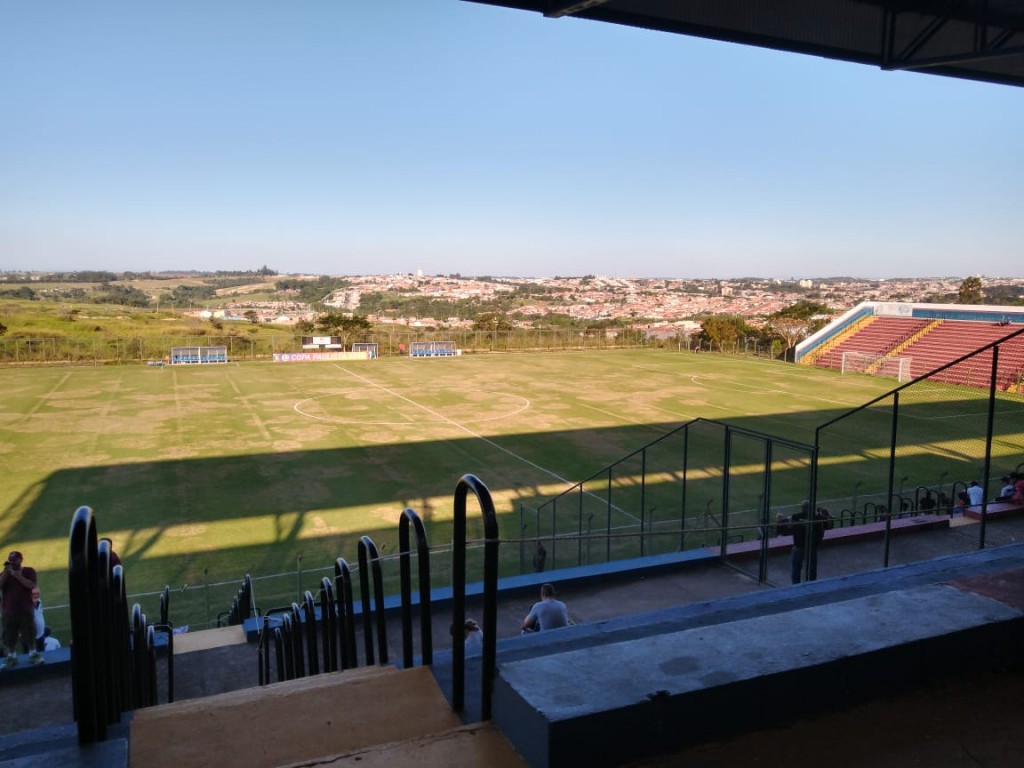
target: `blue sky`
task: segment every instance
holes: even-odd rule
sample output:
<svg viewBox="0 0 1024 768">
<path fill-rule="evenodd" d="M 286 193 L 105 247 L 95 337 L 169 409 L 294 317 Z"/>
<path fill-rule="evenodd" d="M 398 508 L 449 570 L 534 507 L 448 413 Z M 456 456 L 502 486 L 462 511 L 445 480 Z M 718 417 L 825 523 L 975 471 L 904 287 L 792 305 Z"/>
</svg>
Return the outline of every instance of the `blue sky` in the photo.
<svg viewBox="0 0 1024 768">
<path fill-rule="evenodd" d="M 873 68 L 568 18 L 559 19 L 456 0 L 215 0 L 0 1 L 0 270 L 272 269 L 333 274 L 408 272 L 540 276 L 594 274 L 627 277 L 774 277 L 967 275 L 1020 276 L 1024 202 L 1024 89 Z"/>
</svg>

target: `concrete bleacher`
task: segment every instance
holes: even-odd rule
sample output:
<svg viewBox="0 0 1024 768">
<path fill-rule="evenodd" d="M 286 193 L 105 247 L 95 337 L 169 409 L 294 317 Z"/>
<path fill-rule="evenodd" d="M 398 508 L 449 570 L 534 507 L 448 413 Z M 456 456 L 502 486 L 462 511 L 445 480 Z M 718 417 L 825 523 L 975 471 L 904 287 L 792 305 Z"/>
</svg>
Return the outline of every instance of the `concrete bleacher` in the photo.
<svg viewBox="0 0 1024 768">
<path fill-rule="evenodd" d="M 709 564 L 717 561 L 717 555 L 702 548 L 636 558 L 563 568 L 553 571 L 525 574 L 500 578 L 498 582 L 498 591 L 503 598 L 520 597 L 526 595 L 534 596 L 542 584 L 556 577 L 560 589 L 569 589 L 578 585 L 593 585 L 619 580 L 642 578 L 672 571 Z M 450 606 L 452 599 L 452 587 L 431 588 L 431 605 L 434 611 L 441 611 Z M 247 641 L 254 643 L 258 641 L 262 619 L 253 617 L 242 622 Z M 401 610 L 400 595 L 394 594 L 384 596 L 384 612 L 387 617 L 397 615 Z M 466 583 L 466 598 L 479 598 L 483 593 L 483 582 Z M 356 617 L 363 615 L 361 602 L 357 599 L 353 605 L 353 612 Z M 418 592 L 414 591 L 410 597 L 414 607 L 420 604 Z M 320 609 L 315 607 L 316 619 L 320 621 Z M 275 626 L 275 618 L 271 616 L 271 626 Z"/>
<path fill-rule="evenodd" d="M 987 515 L 990 519 L 1001 518 L 1024 514 L 1024 503 L 1012 502 L 993 502 L 986 505 L 984 511 L 979 507 L 967 507 L 964 513 L 965 516 L 976 520 L 981 520 L 983 515 Z"/>
<path fill-rule="evenodd" d="M 584 627 L 573 627 L 548 633 L 522 654 L 499 649 L 500 665 L 493 706 L 494 720 L 531 766 L 618 765 L 644 757 L 667 754 L 690 745 L 789 720 L 800 715 L 838 709 L 885 692 L 892 693 L 970 669 L 995 667 L 1018 657 L 1024 634 L 1024 545 L 1017 545 L 720 600 L 712 606 L 691 606 Z M 995 580 L 1006 588 L 1005 594 L 992 591 Z"/>
<path fill-rule="evenodd" d="M 880 521 L 833 528 L 825 531 L 824 540 L 828 543 L 846 543 L 884 537 L 887 527 L 892 535 L 935 529 L 948 528 L 951 520 L 947 515 L 921 514 L 914 516 L 894 518 L 889 521 Z M 776 535 L 764 540 L 757 539 L 726 543 L 726 556 L 757 556 L 764 547 L 770 551 L 790 548 L 794 538 L 790 535 Z M 708 547 L 709 550 L 720 551 L 720 547 Z"/>
<path fill-rule="evenodd" d="M 900 352 L 901 356 L 911 357 L 911 375 L 916 378 L 1008 335 L 1014 328 L 991 322 L 944 320 Z M 992 354 L 988 352 L 977 356 L 968 362 L 953 367 L 937 375 L 939 380 L 949 383 L 976 386 L 986 384 L 991 373 Z M 1024 339 L 1018 338 L 1001 346 L 998 378 L 1003 386 L 1012 381 L 1024 370 Z"/>
<path fill-rule="evenodd" d="M 819 357 L 815 362 L 817 367 L 841 368 L 843 352 L 861 352 L 876 355 L 886 355 L 901 343 L 926 327 L 930 321 L 921 319 L 883 316 L 875 316 L 873 321 L 857 329 Z"/>
</svg>

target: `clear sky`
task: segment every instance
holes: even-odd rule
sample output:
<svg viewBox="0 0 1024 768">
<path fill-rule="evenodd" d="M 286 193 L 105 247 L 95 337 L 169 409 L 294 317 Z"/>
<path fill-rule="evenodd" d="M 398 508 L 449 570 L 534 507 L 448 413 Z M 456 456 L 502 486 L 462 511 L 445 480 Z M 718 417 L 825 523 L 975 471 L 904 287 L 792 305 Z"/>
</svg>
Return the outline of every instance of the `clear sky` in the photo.
<svg viewBox="0 0 1024 768">
<path fill-rule="evenodd" d="M 904 73 L 569 18 L 559 19 L 456 0 L 89 0 L 0 0 L 0 270 L 76 270 L 259 269 L 336 274 L 407 272 L 540 276 L 593 274 L 642 277 L 1024 275 L 1024 89 Z"/>
</svg>

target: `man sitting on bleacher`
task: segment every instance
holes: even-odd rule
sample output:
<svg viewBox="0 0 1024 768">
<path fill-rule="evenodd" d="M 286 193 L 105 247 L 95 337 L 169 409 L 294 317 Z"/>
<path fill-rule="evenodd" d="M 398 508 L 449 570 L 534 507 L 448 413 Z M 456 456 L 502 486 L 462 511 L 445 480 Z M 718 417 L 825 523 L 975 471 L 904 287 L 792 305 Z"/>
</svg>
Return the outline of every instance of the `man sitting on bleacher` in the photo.
<svg viewBox="0 0 1024 768">
<path fill-rule="evenodd" d="M 553 585 L 546 582 L 540 589 L 541 600 L 534 604 L 522 623 L 521 632 L 524 634 L 544 630 L 548 630 L 568 626 L 570 621 L 566 604 L 555 598 L 555 591 Z"/>
<path fill-rule="evenodd" d="M 1015 490 L 1014 484 L 1010 476 L 1005 476 L 1000 479 L 1003 484 L 995 501 L 1000 502 L 1012 501 L 1014 496 Z"/>
</svg>

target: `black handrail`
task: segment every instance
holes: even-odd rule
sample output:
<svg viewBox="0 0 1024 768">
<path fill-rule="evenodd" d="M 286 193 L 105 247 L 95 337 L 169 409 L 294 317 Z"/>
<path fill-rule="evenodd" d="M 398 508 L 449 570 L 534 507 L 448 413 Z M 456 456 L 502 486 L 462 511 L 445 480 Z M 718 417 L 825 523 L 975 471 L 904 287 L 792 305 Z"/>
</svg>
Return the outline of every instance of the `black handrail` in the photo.
<svg viewBox="0 0 1024 768">
<path fill-rule="evenodd" d="M 155 641 L 155 629 L 153 625 L 147 625 L 144 634 L 145 642 L 146 670 L 146 687 L 149 697 L 149 705 L 153 706 L 158 703 L 157 692 L 156 658 Z"/>
<path fill-rule="evenodd" d="M 118 686 L 114 684 L 115 642 L 113 631 L 113 593 L 111 579 L 111 545 L 109 539 L 98 539 L 96 553 L 98 587 L 96 609 L 97 626 L 100 643 L 99 651 L 94 660 L 97 675 L 108 682 L 105 686 L 107 722 L 111 724 L 119 722 L 121 709 Z"/>
<path fill-rule="evenodd" d="M 399 523 L 400 580 L 403 640 L 403 667 L 413 667 L 410 543 L 409 529 L 411 524 L 416 535 L 417 547 L 418 577 L 420 611 L 421 651 L 422 665 L 432 665 L 432 627 L 429 548 L 423 523 L 419 516 L 410 508 L 405 508 Z"/>
<path fill-rule="evenodd" d="M 297 603 L 292 602 L 290 610 L 291 647 L 293 660 L 293 677 L 300 678 L 306 676 L 305 661 L 302 639 L 303 628 L 303 624 L 301 616 L 301 608 Z"/>
<path fill-rule="evenodd" d="M 294 648 L 292 620 L 290 613 L 285 613 L 280 616 L 280 626 L 278 632 L 275 636 L 275 641 L 278 633 L 282 640 L 282 648 L 278 648 L 279 659 L 283 658 L 283 671 L 281 660 L 279 663 L 279 680 L 291 680 L 296 678 L 295 671 Z"/>
<path fill-rule="evenodd" d="M 112 569 L 111 582 L 111 594 L 113 602 L 112 623 L 114 640 L 113 644 L 114 658 L 113 674 L 114 680 L 112 684 L 117 688 L 121 709 L 129 710 L 134 708 L 131 674 L 132 663 L 131 658 L 130 625 L 126 589 L 122 565 L 117 565 Z"/>
<path fill-rule="evenodd" d="M 94 659 L 101 646 L 97 632 L 94 604 L 97 599 L 98 573 L 96 560 L 97 538 L 95 520 L 91 508 L 82 505 L 74 514 L 69 537 L 69 596 L 71 619 L 72 643 L 71 649 L 74 715 L 77 723 L 78 741 L 83 745 L 105 740 L 107 735 L 106 690 L 107 681 L 97 674 Z"/>
<path fill-rule="evenodd" d="M 357 647 L 355 631 L 352 581 L 350 569 L 346 561 L 342 558 L 337 558 L 335 565 L 335 588 L 337 595 L 340 649 L 340 669 L 347 669 L 357 667 Z"/>
<path fill-rule="evenodd" d="M 491 698 L 496 660 L 497 598 L 499 531 L 493 500 L 487 487 L 474 475 L 467 474 L 460 479 L 455 490 L 454 509 L 452 572 L 453 594 L 453 625 L 460 633 L 465 621 L 466 581 L 466 498 L 471 491 L 476 497 L 483 517 L 485 541 L 484 552 L 483 650 L 481 706 L 481 720 L 489 720 L 491 715 Z M 464 707 L 465 683 L 465 646 L 463 642 L 454 642 L 453 648 L 452 691 L 452 709 L 462 711 Z"/>
<path fill-rule="evenodd" d="M 369 536 L 361 536 L 358 546 L 358 558 L 360 573 L 360 588 L 364 634 L 364 642 L 367 665 L 374 665 L 373 632 L 371 617 L 374 613 L 371 607 L 369 591 L 371 572 L 373 583 L 375 615 L 377 624 L 379 663 L 388 664 L 387 635 L 384 608 L 383 579 L 379 553 L 375 544 Z"/>
<path fill-rule="evenodd" d="M 308 660 L 308 673 L 313 676 L 320 673 L 317 644 L 317 622 L 313 594 L 307 590 L 304 594 L 303 607 L 303 622 L 306 641 L 306 652 Z"/>
<path fill-rule="evenodd" d="M 273 633 L 278 679 L 279 682 L 287 679 L 287 663 L 286 652 L 284 649 L 288 647 L 288 643 L 284 641 L 284 634 L 281 627 L 275 627 Z"/>
<path fill-rule="evenodd" d="M 145 615 L 142 611 L 140 605 L 136 603 L 132 608 L 133 677 L 133 686 L 136 693 L 135 708 L 143 708 L 155 704 L 155 692 L 150 684 L 155 678 L 155 671 L 150 667 L 155 667 L 154 659 L 151 659 L 149 651 L 151 628 L 147 623 Z"/>
<path fill-rule="evenodd" d="M 324 671 L 333 672 L 338 670 L 338 631 L 337 608 L 335 602 L 333 585 L 330 577 L 323 577 L 319 594 L 320 601 L 322 629 L 322 650 Z"/>
</svg>

